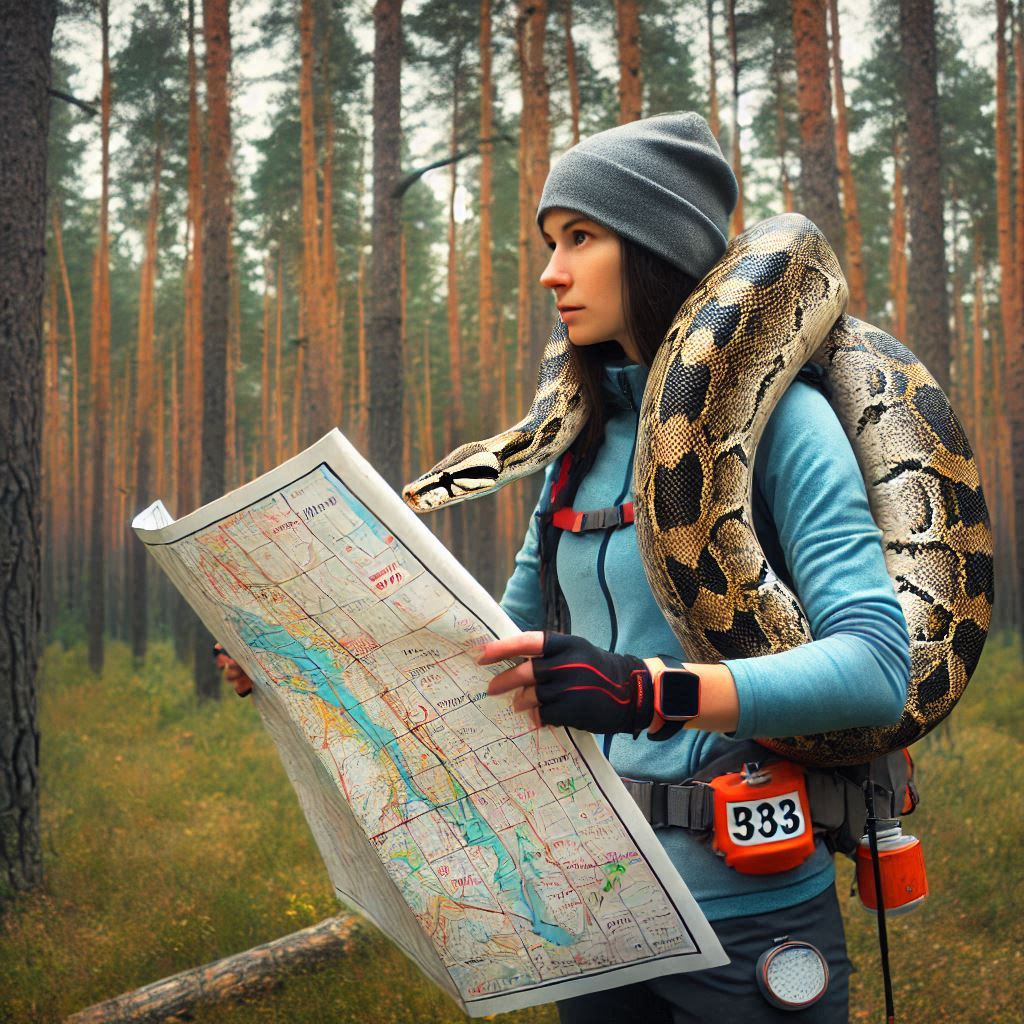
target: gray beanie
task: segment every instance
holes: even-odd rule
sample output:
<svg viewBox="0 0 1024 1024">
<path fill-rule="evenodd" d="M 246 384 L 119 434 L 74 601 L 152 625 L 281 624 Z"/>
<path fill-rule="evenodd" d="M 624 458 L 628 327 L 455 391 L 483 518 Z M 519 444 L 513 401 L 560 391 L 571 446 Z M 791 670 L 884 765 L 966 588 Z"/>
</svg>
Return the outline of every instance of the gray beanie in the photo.
<svg viewBox="0 0 1024 1024">
<path fill-rule="evenodd" d="M 537 212 L 538 226 L 547 210 L 558 207 L 577 211 L 647 249 L 700 280 L 723 255 L 727 242 L 728 220 L 739 196 L 736 179 L 705 119 L 694 112 L 671 112 L 620 125 L 588 137 L 567 151 L 552 167 L 545 184 Z"/>
</svg>

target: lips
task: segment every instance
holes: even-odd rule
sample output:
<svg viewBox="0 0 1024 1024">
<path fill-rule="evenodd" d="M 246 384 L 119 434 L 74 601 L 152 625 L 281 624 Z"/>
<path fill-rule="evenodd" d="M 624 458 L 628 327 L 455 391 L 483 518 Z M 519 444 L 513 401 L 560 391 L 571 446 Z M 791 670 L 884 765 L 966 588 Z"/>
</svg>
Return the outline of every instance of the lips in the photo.
<svg viewBox="0 0 1024 1024">
<path fill-rule="evenodd" d="M 573 312 L 577 311 L 585 307 L 563 306 L 560 305 L 556 307 L 560 313 Z"/>
</svg>

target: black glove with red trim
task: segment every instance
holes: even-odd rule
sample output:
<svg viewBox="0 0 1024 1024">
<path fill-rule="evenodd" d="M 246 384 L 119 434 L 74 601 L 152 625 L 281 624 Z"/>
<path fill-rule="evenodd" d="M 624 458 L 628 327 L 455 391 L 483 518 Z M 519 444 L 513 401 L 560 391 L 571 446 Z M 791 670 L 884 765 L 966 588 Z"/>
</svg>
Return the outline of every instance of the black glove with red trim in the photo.
<svg viewBox="0 0 1024 1024">
<path fill-rule="evenodd" d="M 654 715 L 653 686 L 649 671 L 643 660 L 633 656 L 610 653 L 577 636 L 545 631 L 542 655 L 531 660 L 541 721 L 546 725 L 570 726 L 596 733 L 631 733 L 635 738 L 651 724 Z"/>
</svg>

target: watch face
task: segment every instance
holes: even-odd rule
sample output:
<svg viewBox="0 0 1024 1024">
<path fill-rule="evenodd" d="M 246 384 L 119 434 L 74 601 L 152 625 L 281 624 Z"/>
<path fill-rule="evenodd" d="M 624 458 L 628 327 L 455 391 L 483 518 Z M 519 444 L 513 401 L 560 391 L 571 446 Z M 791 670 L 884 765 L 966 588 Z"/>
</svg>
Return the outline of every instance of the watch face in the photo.
<svg viewBox="0 0 1024 1024">
<path fill-rule="evenodd" d="M 659 713 L 667 720 L 673 720 L 693 718 L 699 713 L 700 680 L 698 675 L 685 669 L 666 668 L 660 675 L 660 702 Z"/>
</svg>

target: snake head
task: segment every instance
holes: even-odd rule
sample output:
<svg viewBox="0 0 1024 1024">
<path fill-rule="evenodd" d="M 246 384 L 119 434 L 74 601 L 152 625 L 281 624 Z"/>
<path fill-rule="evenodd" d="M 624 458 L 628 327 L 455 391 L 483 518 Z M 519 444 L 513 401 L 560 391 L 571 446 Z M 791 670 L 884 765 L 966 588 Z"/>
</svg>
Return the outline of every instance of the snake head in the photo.
<svg viewBox="0 0 1024 1024">
<path fill-rule="evenodd" d="M 455 502 L 483 495 L 494 488 L 499 476 L 501 466 L 495 454 L 478 443 L 471 443 L 460 447 L 430 470 L 405 486 L 402 491 L 402 499 L 415 511 L 421 514 Z"/>
</svg>

